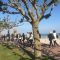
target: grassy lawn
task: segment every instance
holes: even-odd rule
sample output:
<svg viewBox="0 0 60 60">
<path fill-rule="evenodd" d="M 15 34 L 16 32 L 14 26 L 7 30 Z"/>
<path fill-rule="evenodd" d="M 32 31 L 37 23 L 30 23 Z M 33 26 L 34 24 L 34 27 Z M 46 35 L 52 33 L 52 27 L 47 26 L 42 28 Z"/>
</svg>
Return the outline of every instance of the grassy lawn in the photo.
<svg viewBox="0 0 60 60">
<path fill-rule="evenodd" d="M 13 54 L 11 50 L 10 50 L 4 46 L 0 45 L 0 60 L 19 60 L 20 57 L 16 55 Z"/>
<path fill-rule="evenodd" d="M 4 46 L 0 45 L 0 60 L 31 60 L 31 59 L 27 54 L 23 53 L 22 49 L 20 52 L 18 49 L 15 49 L 11 50 Z"/>
</svg>

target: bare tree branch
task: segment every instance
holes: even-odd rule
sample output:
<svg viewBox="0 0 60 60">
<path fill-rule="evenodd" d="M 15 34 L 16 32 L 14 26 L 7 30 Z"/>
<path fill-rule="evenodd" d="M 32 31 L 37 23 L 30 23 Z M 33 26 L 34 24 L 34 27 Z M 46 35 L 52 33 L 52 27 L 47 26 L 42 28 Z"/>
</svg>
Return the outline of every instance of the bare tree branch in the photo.
<svg viewBox="0 0 60 60">
<path fill-rule="evenodd" d="M 13 4 L 9 3 L 11 4 L 4 3 L 1 5 L 5 6 L 9 6 L 15 9 L 20 12 L 24 17 L 25 13 L 21 7 L 16 4 L 18 3 L 11 3 Z M 11 14 L 10 11 L 9 13 Z M 3 10 L 2 9 L 2 11 L 3 11 Z M 14 13 L 14 12 L 13 11 L 13 13 Z M 17 15 L 17 12 L 16 13 Z"/>
<path fill-rule="evenodd" d="M 39 17 L 38 13 L 38 9 L 36 3 L 36 1 L 35 0 L 31 2 L 30 0 L 28 1 L 31 3 L 33 8 L 35 9 L 37 18 Z"/>
<path fill-rule="evenodd" d="M 28 4 L 26 0 L 22 0 L 22 1 L 25 5 L 27 9 L 28 13 L 28 14 L 33 22 L 34 22 L 34 17 L 32 15 L 28 6 Z"/>
<path fill-rule="evenodd" d="M 45 3 L 45 1 L 42 7 L 42 11 L 39 18 L 38 19 L 40 22 L 44 17 L 45 19 L 44 12 L 45 14 L 46 10 L 48 10 L 48 8 L 52 5 L 53 1 L 49 1 L 51 2 L 48 4 Z M 51 13 L 52 10 L 51 9 L 49 13 Z"/>
<path fill-rule="evenodd" d="M 10 6 L 10 7 L 15 9 L 20 12 L 15 12 L 5 11 L 1 10 L 5 13 L 14 14 L 20 14 L 21 13 L 26 19 L 26 17 L 29 18 L 21 7 L 22 6 L 18 6 L 17 3 L 14 3 L 10 4 L 12 3 L 8 4 L 4 3 L 3 6 Z"/>
<path fill-rule="evenodd" d="M 49 4 L 47 5 L 50 6 L 54 3 L 54 0 L 51 0 Z"/>
<path fill-rule="evenodd" d="M 31 12 L 29 8 L 28 3 L 26 0 L 13 0 L 17 2 L 13 2 L 9 4 L 5 3 L 3 3 L 3 5 L 12 7 L 13 8 L 17 10 L 18 11 L 20 12 L 15 12 L 3 11 L 4 12 L 11 14 L 17 14 L 21 13 L 25 18 L 28 17 L 28 19 L 30 17 L 33 22 L 36 20 L 36 19 L 33 18 L 37 15 L 37 21 L 38 19 L 40 21 L 44 16 L 45 18 L 44 14 L 45 12 L 48 8 L 49 7 L 54 3 L 54 0 L 51 0 L 47 5 L 46 2 L 48 0 L 44 0 L 44 2 L 42 6 L 39 7 L 43 7 L 41 8 L 42 12 L 41 11 L 40 15 L 39 17 L 38 10 L 40 8 L 37 8 L 38 6 L 36 6 L 36 2 L 37 1 L 33 0 L 34 2 L 34 4 L 31 3 L 34 8 L 36 11 L 36 15 L 34 17 L 33 14 L 35 12 Z M 19 2 L 17 1 L 22 1 L 26 7 L 27 11 L 28 11 L 28 15 L 26 15 L 26 11 L 25 13 L 24 9 L 20 8 L 22 7 L 18 5 Z M 30 0 L 28 1 L 32 2 Z M 29 15 L 29 17 L 27 16 Z"/>
<path fill-rule="evenodd" d="M 3 11 L 3 13 L 14 14 L 20 14 L 20 12 L 13 12 L 7 11 Z"/>
</svg>

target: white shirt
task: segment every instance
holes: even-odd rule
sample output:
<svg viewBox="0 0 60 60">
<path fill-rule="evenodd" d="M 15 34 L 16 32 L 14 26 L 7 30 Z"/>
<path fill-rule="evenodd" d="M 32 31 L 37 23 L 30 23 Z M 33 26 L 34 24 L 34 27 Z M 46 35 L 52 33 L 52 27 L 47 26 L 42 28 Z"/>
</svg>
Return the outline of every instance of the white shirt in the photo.
<svg viewBox="0 0 60 60">
<path fill-rule="evenodd" d="M 27 33 L 26 37 L 29 38 L 30 36 L 31 35 Z"/>
<path fill-rule="evenodd" d="M 53 33 L 54 39 L 58 38 L 56 37 L 56 33 Z"/>
<path fill-rule="evenodd" d="M 33 34 L 31 34 L 30 39 L 33 39 Z"/>
</svg>

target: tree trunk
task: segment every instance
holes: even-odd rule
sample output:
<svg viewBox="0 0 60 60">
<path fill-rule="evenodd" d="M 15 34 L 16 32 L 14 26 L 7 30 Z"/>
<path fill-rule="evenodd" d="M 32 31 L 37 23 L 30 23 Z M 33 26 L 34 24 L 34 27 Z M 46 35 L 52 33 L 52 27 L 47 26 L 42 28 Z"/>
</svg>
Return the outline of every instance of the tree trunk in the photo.
<svg viewBox="0 0 60 60">
<path fill-rule="evenodd" d="M 38 31 L 38 27 L 39 21 L 35 22 L 37 23 L 33 23 L 33 31 L 34 43 L 34 50 L 35 60 L 40 60 L 41 56 L 41 45 L 39 35 Z"/>
</svg>

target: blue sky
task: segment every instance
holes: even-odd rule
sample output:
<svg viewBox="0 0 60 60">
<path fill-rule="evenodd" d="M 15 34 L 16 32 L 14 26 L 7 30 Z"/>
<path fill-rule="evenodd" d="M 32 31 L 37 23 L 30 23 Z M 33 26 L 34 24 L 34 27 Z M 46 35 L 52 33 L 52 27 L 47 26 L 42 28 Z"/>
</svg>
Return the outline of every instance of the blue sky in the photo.
<svg viewBox="0 0 60 60">
<path fill-rule="evenodd" d="M 39 24 L 39 28 L 38 28 L 40 33 L 49 33 L 49 31 L 56 30 L 58 34 L 59 32 L 60 34 L 60 26 L 59 28 L 60 24 L 60 4 L 57 6 L 53 8 L 55 9 L 53 9 L 51 17 L 50 17 L 47 19 L 43 19 Z M 21 26 L 17 27 L 16 30 L 21 33 L 25 32 L 24 33 L 31 31 L 32 31 L 32 26 L 27 22 L 23 23 L 21 23 Z M 12 21 L 16 21 L 21 19 L 21 15 L 20 14 L 18 15 L 19 14 L 15 15 L 5 14 L 7 13 L 3 14 L 0 12 L 0 16 L 1 20 L 2 18 L 7 16 L 8 15 L 9 15 L 10 20 Z"/>
<path fill-rule="evenodd" d="M 39 27 L 40 32 L 43 33 L 49 33 L 47 32 L 51 31 L 55 29 L 59 34 L 60 32 L 60 4 L 57 6 L 53 8 L 55 9 L 53 9 L 51 17 L 47 18 L 49 19 L 44 19 L 40 22 Z"/>
</svg>

